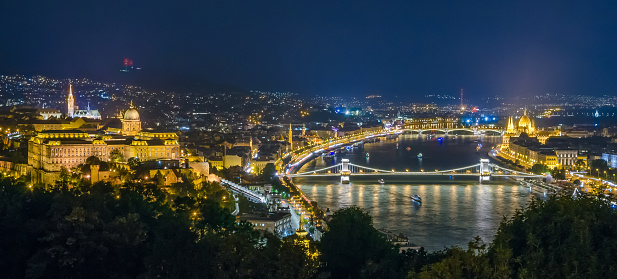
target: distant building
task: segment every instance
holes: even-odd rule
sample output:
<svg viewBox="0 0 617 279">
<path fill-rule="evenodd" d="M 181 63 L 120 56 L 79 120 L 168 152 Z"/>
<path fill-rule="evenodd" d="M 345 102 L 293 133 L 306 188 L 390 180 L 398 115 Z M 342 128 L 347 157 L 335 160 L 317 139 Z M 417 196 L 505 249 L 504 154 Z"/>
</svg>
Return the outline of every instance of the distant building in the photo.
<svg viewBox="0 0 617 279">
<path fill-rule="evenodd" d="M 235 155 L 225 155 L 223 156 L 214 156 L 207 159 L 207 161 L 210 165 L 218 170 L 220 170 L 224 168 L 229 168 L 235 166 L 242 166 L 242 157 Z"/>
<path fill-rule="evenodd" d="M 62 119 L 62 114 L 60 111 L 60 110 L 48 108 L 44 108 L 46 109 L 41 109 L 37 110 L 37 113 L 44 119 L 42 120 L 47 120 L 50 118 Z"/>
<path fill-rule="evenodd" d="M 141 131 L 141 125 L 139 114 L 135 108 L 131 107 L 122 115 L 129 116 L 129 125 L 123 120 L 121 128 L 108 125 L 93 133 L 73 129 L 63 130 L 48 130 L 40 132 L 37 136 L 31 138 L 28 143 L 28 162 L 32 183 L 51 183 L 56 180 L 62 167 L 70 169 L 84 163 L 88 157 L 95 156 L 104 161 L 109 161 L 113 152 L 119 152 L 125 160 L 129 158 L 135 158 L 142 161 L 172 159 L 179 160 L 179 147 L 177 134 L 170 132 Z"/>
<path fill-rule="evenodd" d="M 19 126 L 23 126 L 32 125 L 32 126 L 36 132 L 40 132 L 48 130 L 64 130 L 79 129 L 83 131 L 88 131 L 86 130 L 95 131 L 101 121 L 96 119 L 78 118 L 73 118 L 71 119 L 58 119 L 38 120 L 34 120 L 18 124 Z"/>
<path fill-rule="evenodd" d="M 275 164 L 277 162 L 273 159 L 263 158 L 258 158 L 251 161 L 251 171 L 254 173 L 258 173 L 265 168 L 265 166 L 269 163 Z"/>
<path fill-rule="evenodd" d="M 101 116 L 98 110 L 92 110 L 91 111 L 89 103 L 86 110 L 76 110 L 75 99 L 74 95 L 73 94 L 73 88 L 71 83 L 69 86 L 69 93 L 67 97 L 67 117 L 72 118 L 78 117 L 81 118 L 97 119 L 101 119 Z"/>
<path fill-rule="evenodd" d="M 292 221 L 290 213 L 282 212 L 278 212 L 274 213 L 252 214 L 242 214 L 236 218 L 240 221 L 245 221 L 253 225 L 254 229 L 268 231 L 277 234 L 281 236 L 285 236 L 293 234 Z"/>
<path fill-rule="evenodd" d="M 508 150 L 502 150 L 502 153 L 505 153 L 506 158 L 517 161 L 520 164 L 527 167 L 531 167 L 536 164 L 542 164 L 548 166 L 549 168 L 562 167 L 568 168 L 574 166 L 577 160 L 581 159 L 585 160 L 587 158 L 579 157 L 578 150 L 558 145 L 544 145 L 535 137 L 529 137 L 526 133 L 522 133 L 520 136 L 512 138 Z M 550 138 L 553 139 L 560 139 L 558 138 Z"/>
<path fill-rule="evenodd" d="M 608 166 L 611 168 L 617 168 L 617 153 L 602 153 L 602 159 L 606 161 Z"/>
<path fill-rule="evenodd" d="M 459 124 L 460 119 L 456 117 L 450 117 L 446 118 L 440 117 L 433 117 L 431 118 L 417 118 L 404 121 L 405 129 L 411 129 L 415 130 L 420 129 L 424 130 L 439 129 L 450 129 L 457 128 Z"/>
</svg>

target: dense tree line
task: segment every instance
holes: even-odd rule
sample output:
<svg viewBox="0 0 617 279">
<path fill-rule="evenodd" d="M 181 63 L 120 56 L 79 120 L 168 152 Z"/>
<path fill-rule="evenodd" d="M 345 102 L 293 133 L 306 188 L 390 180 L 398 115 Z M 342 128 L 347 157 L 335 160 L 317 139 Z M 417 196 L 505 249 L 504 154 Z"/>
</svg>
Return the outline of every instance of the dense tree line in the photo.
<svg viewBox="0 0 617 279">
<path fill-rule="evenodd" d="M 316 265 L 306 247 L 291 240 L 281 240 L 275 236 L 256 232 L 249 225 L 237 222 L 233 216 L 216 202 L 207 199 L 196 203 L 184 196 L 171 203 L 167 202 L 166 194 L 153 185 L 126 184 L 118 189 L 102 182 L 69 190 L 61 185 L 52 189 L 32 188 L 10 179 L 1 179 L 0 184 L 0 266 L 4 278 L 309 278 L 315 273 Z"/>
<path fill-rule="evenodd" d="M 220 204 L 221 194 L 215 185 L 207 185 L 197 192 L 186 185 L 178 185 L 174 193 L 164 192 L 152 184 L 125 184 L 119 188 L 105 183 L 85 184 L 70 189 L 63 182 L 49 188 L 29 187 L 13 179 L 1 178 L 0 183 L 0 265 L 4 278 L 614 278 L 617 273 L 617 215 L 612 207 L 602 199 L 590 197 L 555 196 L 546 201 L 535 200 L 512 217 L 503 221 L 493 241 L 485 244 L 480 238 L 473 239 L 466 248 L 452 247 L 433 252 L 408 250 L 402 253 L 373 227 L 371 215 L 357 207 L 341 209 L 334 213 L 319 244 L 294 237 L 283 239 L 256 231 L 248 224 L 238 223 L 228 208 Z"/>
</svg>

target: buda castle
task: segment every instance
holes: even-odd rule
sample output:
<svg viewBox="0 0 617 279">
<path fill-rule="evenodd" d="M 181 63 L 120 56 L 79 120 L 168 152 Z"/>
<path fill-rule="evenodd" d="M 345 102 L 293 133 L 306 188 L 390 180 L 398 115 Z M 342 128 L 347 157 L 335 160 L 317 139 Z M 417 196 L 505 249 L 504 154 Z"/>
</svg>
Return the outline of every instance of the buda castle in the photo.
<svg viewBox="0 0 617 279">
<path fill-rule="evenodd" d="M 157 131 L 143 131 L 138 110 L 132 105 L 125 111 L 120 113 L 117 118 L 110 119 L 96 131 L 88 132 L 73 129 L 61 130 L 47 130 L 39 133 L 28 141 L 28 166 L 31 177 L 32 183 L 53 183 L 58 177 L 62 167 L 71 169 L 85 163 L 86 159 L 91 156 L 96 156 L 102 161 L 110 161 L 112 152 L 121 154 L 124 161 L 130 158 L 135 158 L 140 161 L 145 161 L 167 159 L 179 159 L 179 149 L 178 136 L 175 132 Z"/>
</svg>

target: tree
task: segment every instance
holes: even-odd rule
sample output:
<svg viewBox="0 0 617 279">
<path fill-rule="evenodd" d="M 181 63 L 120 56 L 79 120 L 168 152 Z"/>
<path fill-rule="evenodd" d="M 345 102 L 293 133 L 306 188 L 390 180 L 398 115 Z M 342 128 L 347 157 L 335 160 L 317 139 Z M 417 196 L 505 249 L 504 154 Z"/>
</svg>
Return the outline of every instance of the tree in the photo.
<svg viewBox="0 0 617 279">
<path fill-rule="evenodd" d="M 271 181 L 277 172 L 275 165 L 272 163 L 267 163 L 261 171 L 260 177 L 264 180 L 267 181 Z"/>
<path fill-rule="evenodd" d="M 206 200 L 201 203 L 200 213 L 201 211 L 201 219 L 204 225 L 212 229 L 217 230 L 225 229 L 228 230 L 232 229 L 236 221 L 235 216 L 231 215 L 231 212 L 227 209 L 221 207 L 218 202 L 210 200 Z"/>
<path fill-rule="evenodd" d="M 62 188 L 68 187 L 68 183 L 69 183 L 71 179 L 71 175 L 67 168 L 63 166 L 62 166 L 60 170 L 60 174 L 59 175 L 58 180 L 55 181 L 57 186 L 61 187 Z"/>
<path fill-rule="evenodd" d="M 552 177 L 556 180 L 565 180 L 566 178 L 566 172 L 564 168 L 557 168 L 557 167 L 553 169 L 552 173 Z"/>
<path fill-rule="evenodd" d="M 122 153 L 121 153 L 119 149 L 115 149 L 110 152 L 110 158 L 112 162 L 120 162 L 124 161 L 124 157 Z"/>
<path fill-rule="evenodd" d="M 607 170 L 608 170 L 608 165 L 606 161 L 602 159 L 596 159 L 591 162 L 589 166 L 591 170 L 591 174 L 593 174 L 595 171 L 596 176 L 600 177 L 599 173 L 604 171 Z"/>
<path fill-rule="evenodd" d="M 140 164 L 139 160 L 137 158 L 133 157 L 132 157 L 128 159 L 127 163 L 129 167 L 133 170 L 135 170 Z"/>
<path fill-rule="evenodd" d="M 420 278 L 596 278 L 612 278 L 617 267 L 617 263 L 613 258 L 605 255 L 613 255 L 617 253 L 617 213 L 608 202 L 594 197 L 580 196 L 575 198 L 568 194 L 554 196 L 545 201 L 536 199 L 531 202 L 526 209 L 517 211 L 513 217 L 502 222 L 493 241 L 486 250 L 480 247 L 473 253 L 466 253 L 457 247 L 446 252 L 446 258 L 439 262 L 423 268 Z"/>
<path fill-rule="evenodd" d="M 445 251 L 445 258 L 441 261 L 431 265 L 429 269 L 426 269 L 418 276 L 423 279 L 438 278 L 449 278 L 453 279 L 458 278 L 503 278 L 503 275 L 498 272 L 492 272 L 488 259 L 486 255 L 487 251 L 487 245 L 483 243 L 479 237 L 475 237 L 473 241 L 469 242 L 467 251 L 459 247 L 453 247 Z"/>
<path fill-rule="evenodd" d="M 579 171 L 586 169 L 586 167 L 587 165 L 585 160 L 583 159 L 577 159 L 575 163 L 575 169 Z"/>
<path fill-rule="evenodd" d="M 545 173 L 549 171 L 549 167 L 543 164 L 534 164 L 531 169 L 531 171 L 535 174 L 540 175 Z"/>
<path fill-rule="evenodd" d="M 28 163 L 28 159 L 24 157 L 20 151 L 18 150 L 16 150 L 11 152 L 11 162 L 13 162 L 15 164 L 26 164 Z"/>
<path fill-rule="evenodd" d="M 393 245 L 386 240 L 384 235 L 377 231 L 372 224 L 372 217 L 365 211 L 357 207 L 351 207 L 337 210 L 332 216 L 332 220 L 328 223 L 329 229 L 323 236 L 320 245 L 320 250 L 322 254 L 322 259 L 325 264 L 325 268 L 330 271 L 333 278 L 358 278 L 363 270 L 367 273 L 374 274 L 381 274 L 376 277 L 391 277 L 387 274 L 394 269 L 393 267 L 398 252 Z"/>
<path fill-rule="evenodd" d="M 99 165 L 101 162 L 100 158 L 99 158 L 96 156 L 91 156 L 87 158 L 85 162 L 86 165 Z"/>
<path fill-rule="evenodd" d="M 152 183 L 144 184 L 126 183 L 120 187 L 114 187 L 109 183 L 97 183 L 85 186 L 81 189 L 62 187 L 45 189 L 36 187 L 30 188 L 14 179 L 0 178 L 0 267 L 4 278 L 171 278 L 312 278 L 317 271 L 317 264 L 301 245 L 281 240 L 268 233 L 261 234 L 245 223 L 238 224 L 228 210 L 220 207 L 216 201 L 207 201 L 200 204 L 197 199 L 186 197 L 172 204 L 165 197 L 165 193 Z"/>
</svg>

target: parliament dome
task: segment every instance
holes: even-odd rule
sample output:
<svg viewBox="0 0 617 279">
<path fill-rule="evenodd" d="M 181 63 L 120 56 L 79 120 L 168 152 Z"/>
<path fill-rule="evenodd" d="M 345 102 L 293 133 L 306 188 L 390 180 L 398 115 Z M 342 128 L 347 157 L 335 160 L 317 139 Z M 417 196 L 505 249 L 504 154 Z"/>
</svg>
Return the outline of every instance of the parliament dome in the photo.
<svg viewBox="0 0 617 279">
<path fill-rule="evenodd" d="M 519 118 L 518 126 L 521 127 L 527 127 L 532 124 L 532 121 L 529 116 L 525 114 L 526 115 L 521 116 L 520 120 Z"/>
<path fill-rule="evenodd" d="M 525 109 L 524 113 L 519 120 L 518 125 L 518 130 L 521 132 L 525 132 L 529 134 L 535 134 L 536 129 L 534 120 L 530 117 L 528 116 L 527 109 Z"/>
</svg>

